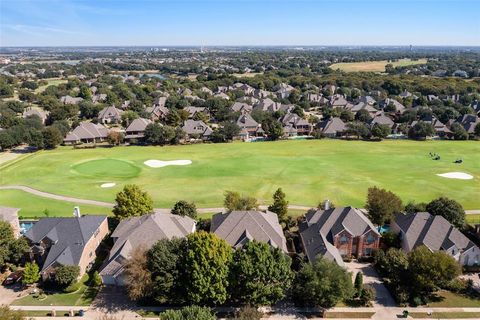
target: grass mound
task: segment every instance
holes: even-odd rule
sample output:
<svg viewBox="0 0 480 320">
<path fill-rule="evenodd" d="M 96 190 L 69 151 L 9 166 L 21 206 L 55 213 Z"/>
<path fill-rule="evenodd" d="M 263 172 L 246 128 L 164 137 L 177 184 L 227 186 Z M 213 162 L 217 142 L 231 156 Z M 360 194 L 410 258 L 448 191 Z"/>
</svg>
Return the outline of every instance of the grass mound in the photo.
<svg viewBox="0 0 480 320">
<path fill-rule="evenodd" d="M 126 161 L 115 159 L 99 159 L 83 162 L 72 166 L 72 169 L 77 173 L 87 176 L 97 178 L 130 178 L 138 176 L 141 170 L 140 168 Z"/>
</svg>

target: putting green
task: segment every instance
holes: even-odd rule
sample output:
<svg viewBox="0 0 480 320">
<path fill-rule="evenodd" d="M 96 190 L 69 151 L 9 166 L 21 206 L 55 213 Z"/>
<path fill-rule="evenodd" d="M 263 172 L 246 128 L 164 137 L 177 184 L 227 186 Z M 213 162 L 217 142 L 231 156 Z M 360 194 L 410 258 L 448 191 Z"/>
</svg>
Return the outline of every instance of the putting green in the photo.
<svg viewBox="0 0 480 320">
<path fill-rule="evenodd" d="M 284 190 L 291 205 L 316 206 L 320 200 L 331 199 L 336 205 L 364 207 L 367 189 L 372 186 L 378 186 L 395 192 L 405 201 L 427 202 L 442 195 L 457 200 L 467 209 L 480 209 L 480 143 L 476 141 L 393 141 L 373 142 L 330 140 L 316 140 L 215 144 L 201 144 L 182 146 L 153 147 L 149 146 L 82 149 L 63 147 L 49 151 L 41 151 L 0 167 L 0 185 L 23 185 L 47 192 L 79 198 L 113 202 L 116 194 L 126 184 L 135 183 L 151 195 L 157 208 L 171 207 L 177 200 L 193 201 L 201 208 L 222 206 L 224 191 L 231 190 L 256 197 L 262 205 L 271 203 L 272 195 L 279 186 Z M 144 165 L 144 160 L 166 160 L 191 159 L 192 165 L 152 168 Z M 447 179 L 436 175 L 447 172 L 466 172 L 474 177 L 470 180 Z M 31 201 L 26 193 L 23 200 L 7 201 L 0 195 L 0 203 L 22 208 L 23 202 Z M 429 152 L 441 154 L 441 160 L 435 161 L 429 156 Z M 114 188 L 101 188 L 100 185 L 107 182 L 117 183 Z M 464 159 L 462 164 L 453 163 L 458 158 Z"/>
<path fill-rule="evenodd" d="M 73 172 L 86 176 L 103 179 L 116 178 L 132 178 L 138 176 L 141 170 L 140 168 L 126 161 L 115 159 L 99 159 L 95 160 L 91 160 L 79 163 L 72 166 Z"/>
</svg>

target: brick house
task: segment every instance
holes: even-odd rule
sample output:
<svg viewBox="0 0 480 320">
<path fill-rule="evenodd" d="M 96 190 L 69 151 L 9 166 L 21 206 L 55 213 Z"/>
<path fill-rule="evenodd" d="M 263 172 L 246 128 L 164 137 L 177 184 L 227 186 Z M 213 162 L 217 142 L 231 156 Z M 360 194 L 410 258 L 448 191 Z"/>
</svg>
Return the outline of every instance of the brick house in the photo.
<svg viewBox="0 0 480 320">
<path fill-rule="evenodd" d="M 309 261 L 313 261 L 320 254 L 329 259 L 334 261 L 343 266 L 343 258 L 350 257 L 360 258 L 366 256 L 371 256 L 374 250 L 379 248 L 380 234 L 375 227 L 365 215 L 358 209 L 351 207 L 342 207 L 325 210 L 313 210 L 307 213 L 305 222 L 300 225 L 300 234 L 302 241 L 303 247 Z"/>
<path fill-rule="evenodd" d="M 30 229 L 24 234 L 31 247 L 30 258 L 40 266 L 41 270 L 41 275 L 44 280 L 52 277 L 55 273 L 56 268 L 63 265 L 72 265 L 80 267 L 80 277 L 85 273 L 94 262 L 96 257 L 96 252 L 100 244 L 109 232 L 108 227 L 107 216 L 88 215 L 88 216 L 65 218 L 45 218 L 41 219 Z"/>
</svg>

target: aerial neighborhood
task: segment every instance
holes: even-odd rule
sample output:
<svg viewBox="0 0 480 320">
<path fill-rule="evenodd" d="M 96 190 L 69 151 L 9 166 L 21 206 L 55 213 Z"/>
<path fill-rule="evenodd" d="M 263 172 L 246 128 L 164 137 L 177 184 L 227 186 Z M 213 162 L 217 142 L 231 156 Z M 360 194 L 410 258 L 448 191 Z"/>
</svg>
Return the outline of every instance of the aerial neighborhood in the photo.
<svg viewBox="0 0 480 320">
<path fill-rule="evenodd" d="M 70 316 L 104 320 L 148 318 L 175 320 L 333 318 L 395 319 L 400 318 L 480 318 L 480 52 L 477 48 L 328 48 L 306 47 L 299 48 L 165 47 L 0 48 L 0 299 L 0 320 Z"/>
</svg>

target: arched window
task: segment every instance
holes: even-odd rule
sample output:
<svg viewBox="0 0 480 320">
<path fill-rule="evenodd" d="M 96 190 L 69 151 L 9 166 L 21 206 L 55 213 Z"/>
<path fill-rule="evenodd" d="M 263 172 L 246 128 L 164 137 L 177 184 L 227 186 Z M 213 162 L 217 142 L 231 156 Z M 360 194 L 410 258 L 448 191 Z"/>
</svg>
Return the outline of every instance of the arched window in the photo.
<svg viewBox="0 0 480 320">
<path fill-rule="evenodd" d="M 340 243 L 342 244 L 346 244 L 348 241 L 348 239 L 346 235 L 342 235 L 340 238 Z"/>
<path fill-rule="evenodd" d="M 366 240 L 367 244 L 372 244 L 375 240 L 375 238 L 370 232 L 367 236 Z"/>
</svg>

